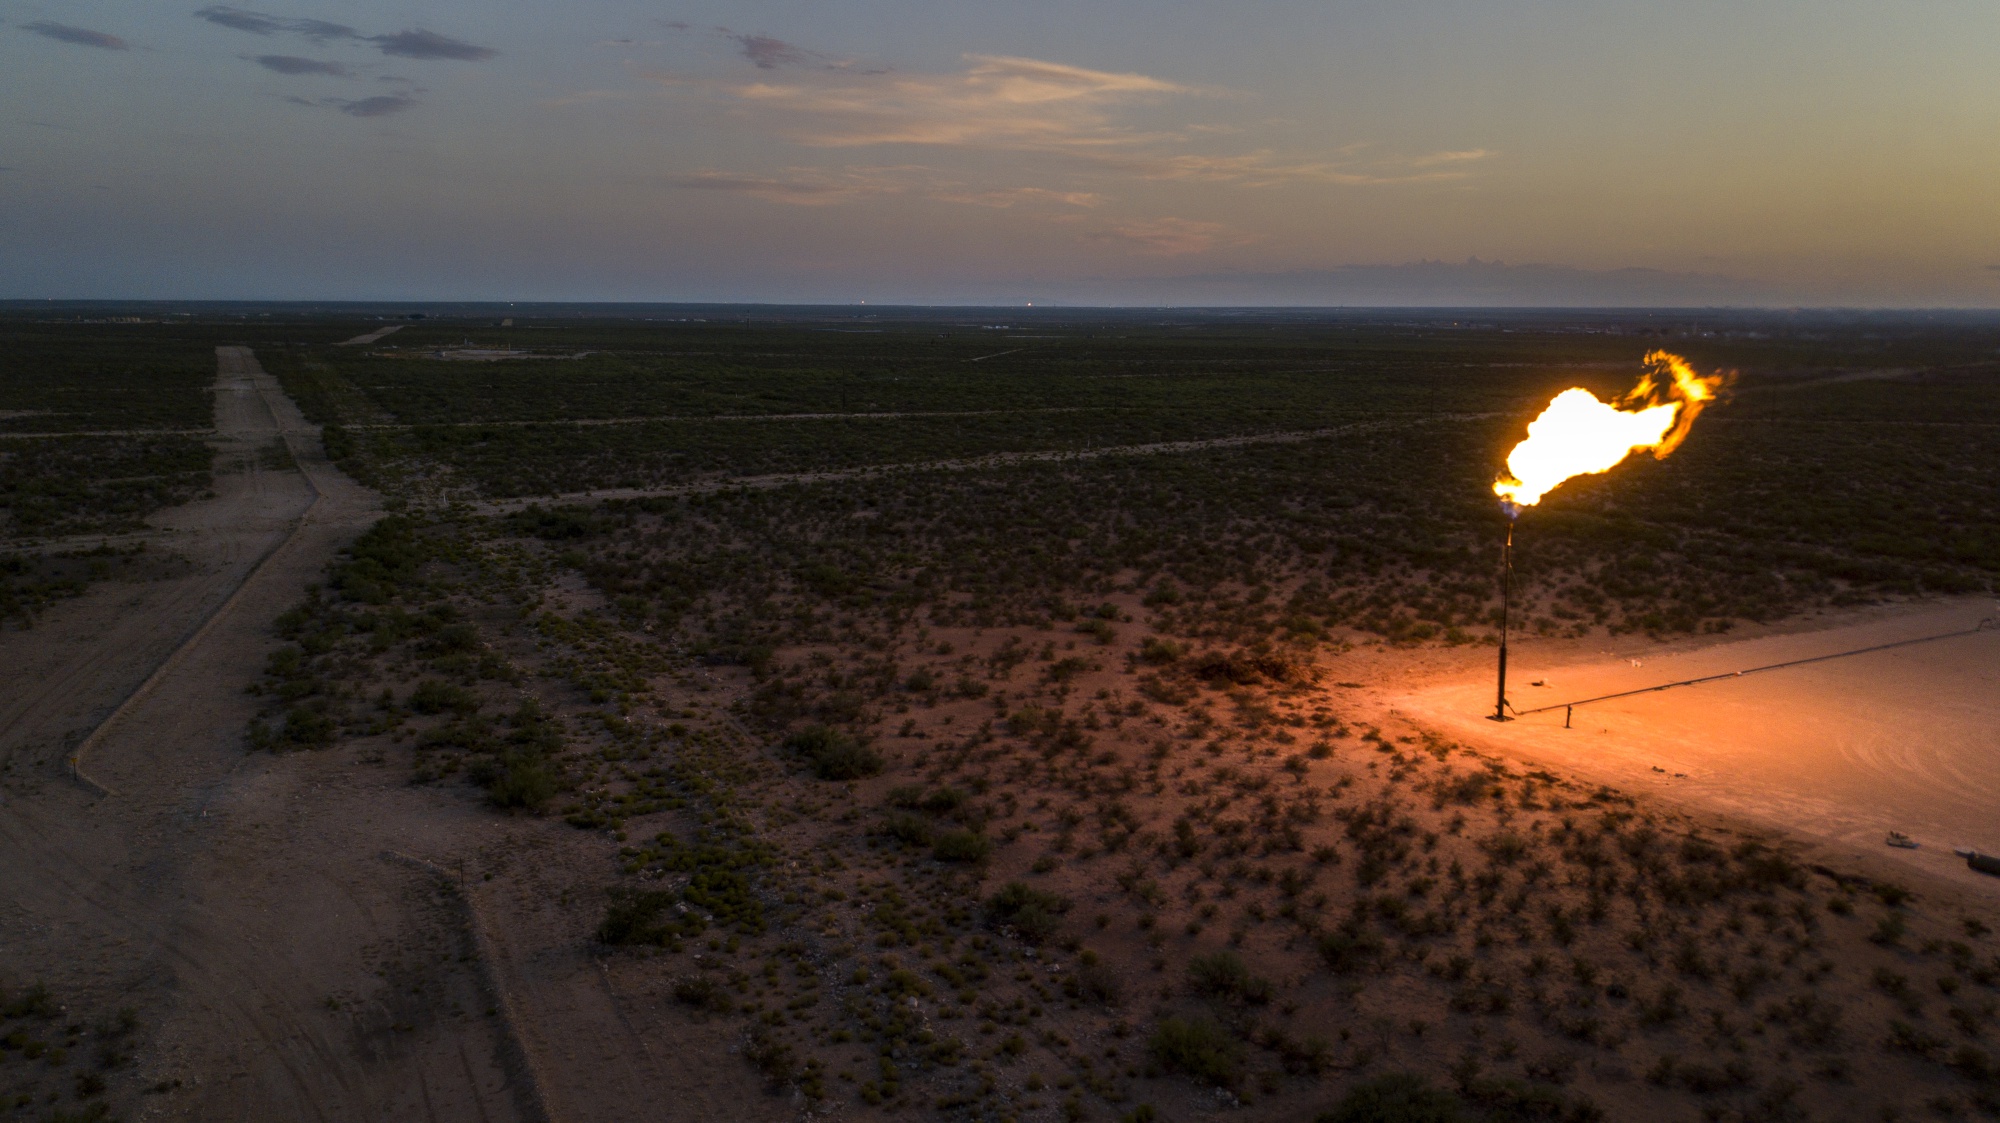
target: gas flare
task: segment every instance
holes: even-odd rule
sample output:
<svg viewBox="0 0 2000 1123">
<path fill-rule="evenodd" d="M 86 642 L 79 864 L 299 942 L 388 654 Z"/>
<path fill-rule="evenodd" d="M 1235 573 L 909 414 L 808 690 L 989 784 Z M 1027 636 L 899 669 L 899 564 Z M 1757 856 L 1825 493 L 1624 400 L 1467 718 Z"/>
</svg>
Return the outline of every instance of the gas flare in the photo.
<svg viewBox="0 0 2000 1123">
<path fill-rule="evenodd" d="M 1727 373 L 1699 376 L 1683 358 L 1657 349 L 1643 356 L 1648 370 L 1631 392 L 1613 403 L 1606 403 L 1584 388 L 1571 388 L 1560 393 L 1528 427 L 1528 436 L 1509 453 L 1506 473 L 1492 486 L 1510 515 L 1537 503 L 1548 493 L 1573 476 L 1606 472 L 1637 450 L 1650 449 L 1657 460 L 1667 457 L 1682 441 L 1697 416 L 1728 378 Z"/>
</svg>

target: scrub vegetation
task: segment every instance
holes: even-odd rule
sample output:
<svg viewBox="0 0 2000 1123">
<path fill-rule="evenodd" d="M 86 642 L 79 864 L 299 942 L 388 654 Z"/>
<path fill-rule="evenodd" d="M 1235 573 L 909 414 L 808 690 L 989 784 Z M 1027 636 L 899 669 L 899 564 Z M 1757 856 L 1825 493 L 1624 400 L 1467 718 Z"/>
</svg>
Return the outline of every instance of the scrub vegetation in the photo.
<svg viewBox="0 0 2000 1123">
<path fill-rule="evenodd" d="M 1548 396 L 1572 382 L 1616 392 L 1655 343 L 1742 374 L 1675 457 L 1566 487 L 1524 518 L 1516 554 L 1528 628 L 1547 634 L 1716 632 L 1821 606 L 1992 588 L 2000 561 L 2000 368 L 1990 327 L 1826 319 L 1711 327 L 1675 320 L 1403 324 L 1322 318 L 1041 317 L 1000 330 L 942 313 L 924 320 L 652 324 L 519 319 L 517 327 L 417 326 L 365 348 L 259 348 L 350 471 L 386 489 L 396 512 L 362 537 L 279 627 L 251 743 L 268 751 L 353 750 L 598 847 L 603 873 L 582 928 L 599 950 L 658 974 L 666 1022 L 724 1023 L 763 1083 L 820 1109 L 886 1107 L 926 1117 L 1149 1120 L 1240 1103 L 1320 1119 L 1788 1119 L 2000 1113 L 2000 948 L 1985 921 L 1900 885 L 1804 861 L 1786 844 L 1470 751 L 1368 703 L 1348 670 L 1362 653 L 1490 640 L 1499 517 L 1485 490 L 1502 453 Z M 733 487 L 732 477 L 913 463 L 1014 451 L 1089 456 Z M 1104 456 L 1107 447 L 1282 432 L 1303 440 Z M 545 356 L 478 364 L 425 357 L 467 339 Z M 608 486 L 683 491 L 608 502 L 562 495 Z"/>
</svg>

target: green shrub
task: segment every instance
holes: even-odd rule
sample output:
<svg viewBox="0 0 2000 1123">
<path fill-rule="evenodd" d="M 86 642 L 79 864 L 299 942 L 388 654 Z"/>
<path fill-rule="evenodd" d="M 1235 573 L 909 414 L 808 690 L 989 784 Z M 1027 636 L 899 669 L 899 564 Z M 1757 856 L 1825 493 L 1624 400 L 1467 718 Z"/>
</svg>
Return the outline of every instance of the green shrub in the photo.
<svg viewBox="0 0 2000 1123">
<path fill-rule="evenodd" d="M 676 900 L 676 894 L 662 890 L 637 891 L 626 889 L 614 889 L 611 894 L 611 903 L 595 934 L 600 942 L 615 946 L 666 944 L 692 919 L 694 931 L 700 930 L 700 918 L 686 917 L 675 923 L 668 922 L 663 918 Z"/>
<path fill-rule="evenodd" d="M 1208 955 L 1195 957 L 1189 964 L 1188 971 L 1190 986 L 1197 994 L 1217 1000 L 1255 1004 L 1269 1003 L 1275 992 L 1271 981 L 1253 975 L 1238 954 L 1225 950 Z"/>
<path fill-rule="evenodd" d="M 765 1026 L 752 1027 L 743 1046 L 743 1056 L 766 1080 L 768 1085 L 775 1089 L 793 1081 L 799 1075 L 793 1047 L 776 1039 Z"/>
<path fill-rule="evenodd" d="M 1150 1053 L 1163 1068 L 1222 1086 L 1228 1086 L 1236 1082 L 1243 1059 L 1243 1045 L 1230 1031 L 1215 1021 L 1205 1018 L 1187 1019 L 1169 1017 L 1162 1020 L 1149 1042 Z"/>
<path fill-rule="evenodd" d="M 717 980 L 708 976 L 695 975 L 682 978 L 675 982 L 672 989 L 673 996 L 678 1002 L 705 1012 L 718 1014 L 730 1012 L 736 1006 L 725 987 Z"/>
<path fill-rule="evenodd" d="M 1381 940 L 1367 933 L 1342 929 L 1326 933 L 1318 939 L 1317 948 L 1330 971 L 1338 975 L 1352 974 L 1371 964 L 1383 951 Z"/>
<path fill-rule="evenodd" d="M 989 838 L 973 831 L 961 828 L 944 832 L 937 837 L 933 845 L 933 856 L 942 861 L 968 863 L 983 862 L 990 856 L 993 846 Z"/>
<path fill-rule="evenodd" d="M 1074 1001 L 1107 1006 L 1117 1004 L 1121 991 L 1116 975 L 1095 958 L 1094 954 L 1086 952 L 1086 960 L 1073 971 L 1066 974 L 1063 983 L 1065 994 Z"/>
<path fill-rule="evenodd" d="M 335 722 L 325 711 L 305 706 L 298 706 L 288 710 L 280 735 L 281 742 L 286 745 L 298 747 L 322 747 L 332 742 L 335 731 Z"/>
<path fill-rule="evenodd" d="M 1408 1073 L 1392 1073 L 1368 1081 L 1352 1088 L 1333 1109 L 1319 1114 L 1314 1123 L 1457 1123 L 1465 1118 L 1461 1103 L 1452 1092 L 1434 1087 L 1423 1077 Z"/>
<path fill-rule="evenodd" d="M 423 680 L 413 689 L 408 704 L 415 712 L 428 715 L 441 713 L 448 710 L 460 713 L 471 713 L 479 708 L 479 700 L 476 694 L 465 688 L 434 680 Z"/>
<path fill-rule="evenodd" d="M 879 774 L 884 769 L 884 762 L 880 755 L 849 734 L 825 725 L 812 725 L 790 736 L 784 743 L 785 749 L 806 759 L 821 779 L 840 781 L 859 779 Z"/>
<path fill-rule="evenodd" d="M 487 780 L 488 798 L 495 806 L 503 808 L 538 809 L 554 795 L 559 786 L 556 771 L 546 755 L 530 747 L 510 747 L 499 755 L 497 772 Z"/>
<path fill-rule="evenodd" d="M 1008 882 L 987 904 L 987 915 L 990 924 L 1010 928 L 1023 940 L 1033 945 L 1052 939 L 1060 925 L 1060 916 L 1070 908 L 1070 902 L 1061 896 L 1033 888 L 1021 882 Z"/>
<path fill-rule="evenodd" d="M 881 833 L 907 846 L 928 846 L 934 840 L 931 824 L 920 816 L 909 814 L 895 814 L 885 820 L 881 829 Z"/>
</svg>

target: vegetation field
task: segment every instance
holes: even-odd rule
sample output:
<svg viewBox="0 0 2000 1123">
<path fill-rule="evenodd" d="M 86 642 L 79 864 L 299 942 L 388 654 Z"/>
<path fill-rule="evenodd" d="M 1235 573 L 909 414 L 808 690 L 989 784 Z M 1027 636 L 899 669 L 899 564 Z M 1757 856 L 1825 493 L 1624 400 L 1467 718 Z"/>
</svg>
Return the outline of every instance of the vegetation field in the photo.
<svg viewBox="0 0 2000 1123">
<path fill-rule="evenodd" d="M 2000 329 L 1980 321 L 1825 317 L 1436 317 L 1003 315 L 991 312 L 869 320 L 851 314 L 696 323 L 532 319 L 422 324 L 354 349 L 272 342 L 258 348 L 352 472 L 386 490 L 397 512 L 366 534 L 280 627 L 251 743 L 276 752 L 340 746 L 598 846 L 593 941 L 673 996 L 662 1025 L 722 1022 L 776 1093 L 921 1117 L 1148 1120 L 1243 1104 L 1295 1119 L 1788 1119 L 2000 1114 L 2000 951 L 1987 922 L 1891 882 L 1801 860 L 1786 841 L 1719 827 L 1620 793 L 1488 759 L 1371 707 L 1357 682 L 1410 651 L 1493 639 L 1500 516 L 1487 486 L 1529 417 L 1566 385 L 1622 392 L 1654 345 L 1737 376 L 1679 453 L 1565 487 L 1521 519 L 1516 552 L 1527 628 L 1549 636 L 1718 632 L 1827 605 L 1993 589 L 2000 567 Z M 929 462 L 1050 451 L 1071 457 L 926 468 Z M 1132 448 L 1262 435 L 1268 444 Z M 491 362 L 438 357 L 468 350 L 525 353 Z M 607 503 L 578 494 L 606 487 L 643 493 Z"/>
</svg>

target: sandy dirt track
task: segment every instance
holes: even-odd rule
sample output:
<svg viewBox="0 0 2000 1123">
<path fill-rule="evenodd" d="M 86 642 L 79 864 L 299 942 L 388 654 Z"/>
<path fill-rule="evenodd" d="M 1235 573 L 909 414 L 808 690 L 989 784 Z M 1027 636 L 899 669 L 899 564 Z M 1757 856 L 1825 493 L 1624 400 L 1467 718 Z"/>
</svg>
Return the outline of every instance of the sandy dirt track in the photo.
<svg viewBox="0 0 2000 1123">
<path fill-rule="evenodd" d="M 0 750 L 6 766 L 0 829 L 0 960 L 13 981 L 42 980 L 75 1009 L 135 1006 L 147 1040 L 113 1086 L 114 1101 L 136 1116 L 211 1119 L 516 1119 L 538 1114 L 501 1018 L 494 1015 L 462 901 L 435 871 L 383 857 L 384 827 L 469 814 L 435 799 L 382 800 L 393 780 L 359 781 L 307 756 L 246 756 L 243 741 L 252 703 L 242 692 L 274 645 L 269 623 L 319 577 L 332 552 L 376 515 L 373 497 L 330 468 L 313 432 L 245 348 L 219 350 L 216 439 L 221 461 L 239 469 L 218 474 L 217 498 L 161 513 L 154 523 L 188 532 L 178 539 L 195 563 L 193 576 L 148 587 L 108 585 L 47 615 L 34 632 L 10 634 L 0 664 Z M 80 739 L 88 749 L 82 765 L 111 793 L 98 797 L 65 775 L 63 761 Z M 251 452 L 283 435 L 300 470 L 261 470 Z M 136 1089 L 164 1081 L 172 1091 L 139 1097 Z"/>
<path fill-rule="evenodd" d="M 35 432 L 0 432 L 0 440 L 45 440 L 88 437 L 165 436 L 187 436 L 191 437 L 214 436 L 217 430 L 209 429 L 118 429 L 114 430 L 90 430 Z"/>
<path fill-rule="evenodd" d="M 2000 850 L 2000 631 L 1991 627 L 1971 634 L 1578 707 L 1567 730 L 1562 710 L 1531 714 L 1503 725 L 1484 718 L 1493 711 L 1495 683 L 1491 651 L 1422 688 L 1391 699 L 1400 711 L 1476 745 L 1628 787 L 1654 789 L 1682 802 L 1766 823 L 1789 832 L 1892 858 L 1957 883 L 2000 895 L 2000 880 L 1973 873 L 1951 851 L 1957 845 Z M 1973 628 L 2000 611 L 1991 598 L 1977 597 L 1854 614 L 1828 625 L 1730 642 L 1689 643 L 1664 650 L 1587 658 L 1560 644 L 1526 643 L 1513 650 L 1508 697 L 1518 710 Z M 1888 848 L 1883 842 L 1891 829 L 1907 832 L 1922 845 L 1917 851 Z"/>
<path fill-rule="evenodd" d="M 1358 423 L 1312 430 L 1256 433 L 1237 436 L 1064 450 L 1003 452 L 982 456 L 767 475 L 711 479 L 656 488 L 608 488 L 594 491 L 485 501 L 471 505 L 480 514 L 505 514 L 541 504 L 660 498 L 741 489 L 774 488 L 793 484 L 837 482 L 893 473 L 932 471 L 973 471 L 1019 464 L 1092 460 L 1110 457 L 1160 455 L 1273 444 L 1287 444 L 1434 422 L 1471 419 L 1484 414 L 1432 414 L 1416 417 Z"/>
<path fill-rule="evenodd" d="M 374 342 L 401 329 L 405 324 L 394 324 L 338 342 L 335 346 L 355 346 Z"/>
</svg>

